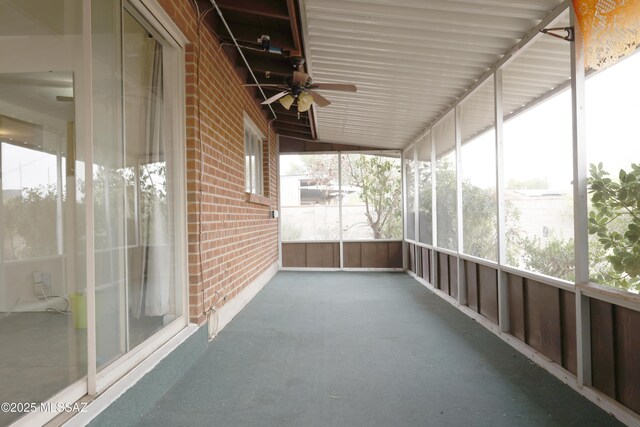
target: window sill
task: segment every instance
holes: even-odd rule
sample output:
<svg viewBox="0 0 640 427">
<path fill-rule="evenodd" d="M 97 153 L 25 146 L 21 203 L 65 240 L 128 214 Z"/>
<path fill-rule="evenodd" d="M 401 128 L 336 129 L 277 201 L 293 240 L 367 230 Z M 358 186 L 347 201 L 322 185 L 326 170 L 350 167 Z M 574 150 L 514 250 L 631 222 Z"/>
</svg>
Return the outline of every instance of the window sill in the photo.
<svg viewBox="0 0 640 427">
<path fill-rule="evenodd" d="M 266 206 L 270 206 L 272 205 L 272 201 L 268 198 L 264 196 L 252 193 L 249 193 L 245 192 L 245 201 L 246 201 L 250 203 L 262 205 Z"/>
</svg>

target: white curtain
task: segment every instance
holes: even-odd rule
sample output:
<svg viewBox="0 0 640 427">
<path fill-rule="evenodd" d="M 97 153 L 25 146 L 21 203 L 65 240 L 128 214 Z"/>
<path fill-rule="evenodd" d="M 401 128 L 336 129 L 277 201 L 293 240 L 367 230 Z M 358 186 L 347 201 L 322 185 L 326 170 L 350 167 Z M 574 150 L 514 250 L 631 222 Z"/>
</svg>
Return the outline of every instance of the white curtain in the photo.
<svg viewBox="0 0 640 427">
<path fill-rule="evenodd" d="M 142 305 L 144 297 L 144 316 L 161 316 L 171 312 L 171 275 L 170 240 L 167 217 L 167 202 L 163 203 L 156 197 L 142 197 L 151 204 L 144 209 L 145 214 L 140 215 L 142 235 L 142 292 L 138 303 L 134 308 L 134 315 L 139 318 L 142 313 Z M 162 129 L 163 99 L 162 47 L 156 40 L 154 50 L 151 80 L 149 87 L 146 123 L 145 154 L 148 163 L 141 165 L 141 170 L 152 165 L 156 166 L 166 162 L 164 141 Z M 162 170 L 165 176 L 159 176 L 155 169 L 148 170 L 145 177 L 151 180 L 151 187 L 147 187 L 147 191 L 158 192 L 163 184 L 160 180 L 166 180 L 166 167 Z"/>
</svg>

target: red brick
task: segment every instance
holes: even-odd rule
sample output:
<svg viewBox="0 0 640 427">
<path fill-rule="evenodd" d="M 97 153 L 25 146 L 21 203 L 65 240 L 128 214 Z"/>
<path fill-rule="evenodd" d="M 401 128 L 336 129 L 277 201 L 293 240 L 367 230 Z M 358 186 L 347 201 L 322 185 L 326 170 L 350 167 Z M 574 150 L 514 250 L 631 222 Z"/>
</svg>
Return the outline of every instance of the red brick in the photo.
<svg viewBox="0 0 640 427">
<path fill-rule="evenodd" d="M 227 303 L 277 259 L 277 221 L 268 219 L 269 206 L 247 203 L 244 191 L 244 165 L 243 116 L 245 112 L 269 140 L 264 149 L 264 192 L 271 206 L 277 206 L 277 150 L 274 133 L 267 129 L 268 123 L 256 102 L 242 86 L 242 82 L 233 65 L 220 49 L 218 39 L 203 25 L 201 29 L 201 47 L 198 47 L 197 27 L 198 23 L 193 2 L 185 0 L 158 0 L 189 40 L 185 54 L 185 89 L 187 106 L 186 129 L 187 182 L 189 301 L 189 315 L 192 322 L 200 324 L 206 322 L 206 313 L 214 303 L 218 309 Z"/>
</svg>

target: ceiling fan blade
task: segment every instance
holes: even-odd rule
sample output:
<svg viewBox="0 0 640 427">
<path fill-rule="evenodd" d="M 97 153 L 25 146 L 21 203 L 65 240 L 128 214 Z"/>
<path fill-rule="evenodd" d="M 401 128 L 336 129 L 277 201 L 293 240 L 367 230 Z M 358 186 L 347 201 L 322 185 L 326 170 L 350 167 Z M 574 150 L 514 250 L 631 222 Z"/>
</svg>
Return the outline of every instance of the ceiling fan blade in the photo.
<svg viewBox="0 0 640 427">
<path fill-rule="evenodd" d="M 314 90 L 307 90 L 307 92 L 312 97 L 314 101 L 318 106 L 323 107 L 330 105 L 331 103 L 330 101 L 318 93 L 313 91 Z"/>
<path fill-rule="evenodd" d="M 293 76 L 293 83 L 296 84 L 304 84 L 308 81 L 310 77 L 307 73 L 296 71 L 294 71 Z"/>
<path fill-rule="evenodd" d="M 263 105 L 267 105 L 272 103 L 287 95 L 290 92 L 286 91 L 283 91 L 269 98 L 261 103 Z"/>
<path fill-rule="evenodd" d="M 352 84 L 328 83 L 314 83 L 308 88 L 323 90 L 348 91 L 346 92 L 357 92 L 357 88 L 356 85 Z"/>
</svg>

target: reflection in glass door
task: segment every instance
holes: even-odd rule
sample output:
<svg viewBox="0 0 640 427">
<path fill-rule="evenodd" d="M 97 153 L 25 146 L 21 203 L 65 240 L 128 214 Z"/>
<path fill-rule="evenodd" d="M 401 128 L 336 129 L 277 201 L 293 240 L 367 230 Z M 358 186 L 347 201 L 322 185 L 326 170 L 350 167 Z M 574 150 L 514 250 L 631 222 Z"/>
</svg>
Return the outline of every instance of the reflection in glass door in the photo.
<svg viewBox="0 0 640 427">
<path fill-rule="evenodd" d="M 0 402 L 43 402 L 68 387 L 65 396 L 77 396 L 96 384 L 95 368 L 102 369 L 158 332 L 175 331 L 185 324 L 182 307 L 182 250 L 184 232 L 176 221 L 177 197 L 181 197 L 179 152 L 171 139 L 178 101 L 166 81 L 177 82 L 178 49 L 157 34 L 120 0 L 1 0 L 0 9 L 0 217 Z M 83 75 L 85 65 L 82 42 L 91 36 L 92 76 Z M 91 6 L 91 32 L 83 34 L 83 3 Z M 0 413 L 0 426 L 13 422 L 20 414 Z M 85 147 L 91 147 L 92 165 L 85 167 Z M 90 141 L 81 138 L 90 131 L 86 124 L 92 124 Z M 87 312 L 95 297 L 95 312 Z M 95 330 L 88 329 L 95 316 Z M 95 336 L 95 348 L 87 349 Z M 90 98 L 83 88 L 91 88 Z"/>
<path fill-rule="evenodd" d="M 0 211 L 0 369 L 0 402 L 42 402 L 87 374 L 87 369 L 84 255 L 84 183 L 75 171 L 82 171 L 81 150 L 76 149 L 82 121 L 81 96 L 75 89 L 81 80 L 81 1 L 53 0 L 45 2 L 7 0 L 0 2 L 0 170 L 1 174 Z M 0 413 L 0 426 L 11 422 L 22 414 Z"/>
<path fill-rule="evenodd" d="M 113 36 L 120 35 L 122 51 L 112 50 L 113 46 L 106 44 L 97 51 L 98 61 L 109 64 L 94 79 L 98 96 L 93 110 L 105 112 L 94 115 L 94 126 L 101 131 L 94 140 L 94 203 L 95 217 L 97 358 L 98 370 L 103 368 L 150 337 L 181 315 L 180 280 L 176 263 L 175 187 L 175 162 L 169 138 L 172 134 L 170 108 L 166 100 L 166 72 L 165 41 L 125 9 L 120 20 L 115 16 L 112 22 Z M 113 85 L 113 78 L 122 80 L 120 85 Z M 96 34 L 98 40 L 104 34 Z"/>
</svg>

